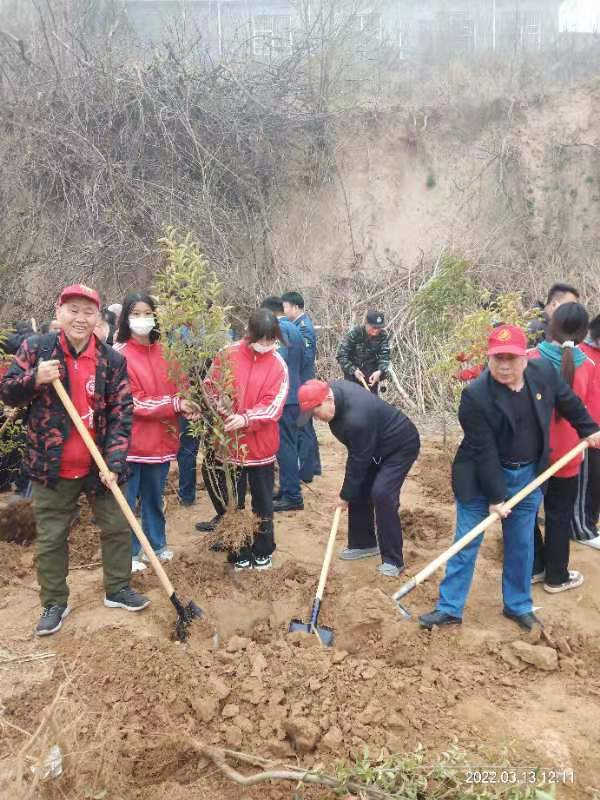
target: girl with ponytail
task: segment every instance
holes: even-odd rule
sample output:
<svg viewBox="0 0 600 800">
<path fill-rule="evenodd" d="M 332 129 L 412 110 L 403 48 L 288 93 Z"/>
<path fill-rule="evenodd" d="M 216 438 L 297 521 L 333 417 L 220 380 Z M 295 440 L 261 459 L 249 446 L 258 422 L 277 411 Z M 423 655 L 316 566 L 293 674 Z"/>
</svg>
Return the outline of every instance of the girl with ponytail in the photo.
<svg viewBox="0 0 600 800">
<path fill-rule="evenodd" d="M 537 524 L 535 530 L 535 554 L 532 583 L 543 582 L 546 592 L 557 593 L 580 586 L 584 579 L 580 572 L 568 569 L 569 561 L 569 544 L 573 512 L 578 488 L 578 476 L 583 456 L 572 460 L 549 480 L 544 500 L 545 518 L 545 541 Z M 584 340 L 588 330 L 589 317 L 585 307 L 578 303 L 572 302 L 563 304 L 557 308 L 551 319 L 549 328 L 550 340 L 542 342 L 528 354 L 530 358 L 543 358 L 549 360 L 585 405 L 589 404 L 594 386 L 594 365 L 577 345 Z M 550 430 L 551 463 L 555 462 L 577 445 L 580 439 L 574 428 L 555 411 Z"/>
</svg>

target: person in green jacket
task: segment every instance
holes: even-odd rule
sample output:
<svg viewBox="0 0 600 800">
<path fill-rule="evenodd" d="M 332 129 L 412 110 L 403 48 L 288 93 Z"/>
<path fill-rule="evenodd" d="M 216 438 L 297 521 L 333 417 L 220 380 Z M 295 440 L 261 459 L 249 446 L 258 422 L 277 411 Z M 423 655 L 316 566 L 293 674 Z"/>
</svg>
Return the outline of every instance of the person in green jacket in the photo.
<svg viewBox="0 0 600 800">
<path fill-rule="evenodd" d="M 366 316 L 365 324 L 353 327 L 346 335 L 340 344 L 337 354 L 337 360 L 342 369 L 345 379 L 357 383 L 365 382 L 373 393 L 378 394 L 380 381 L 385 378 L 390 362 L 390 353 L 389 338 L 384 326 L 384 314 L 376 311 L 369 311 Z"/>
</svg>

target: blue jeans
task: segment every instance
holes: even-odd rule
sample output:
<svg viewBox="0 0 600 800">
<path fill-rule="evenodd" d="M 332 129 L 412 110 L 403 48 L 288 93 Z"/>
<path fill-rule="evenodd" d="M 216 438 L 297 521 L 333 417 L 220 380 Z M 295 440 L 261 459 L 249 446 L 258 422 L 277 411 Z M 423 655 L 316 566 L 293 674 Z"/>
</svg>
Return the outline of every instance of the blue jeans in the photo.
<svg viewBox="0 0 600 800">
<path fill-rule="evenodd" d="M 199 448 L 199 438 L 191 436 L 189 432 L 190 424 L 188 420 L 184 417 L 180 417 L 180 444 L 177 456 L 179 471 L 179 487 L 178 491 L 179 499 L 185 504 L 192 505 L 196 498 L 196 468 L 197 456 Z"/>
<path fill-rule="evenodd" d="M 302 481 L 311 482 L 315 475 L 322 475 L 319 447 L 312 418 L 306 425 L 299 429 L 298 444 L 298 453 L 300 469 L 300 477 Z"/>
<path fill-rule="evenodd" d="M 542 492 L 538 488 L 517 505 L 502 523 L 504 554 L 502 585 L 504 609 L 511 614 L 520 615 L 532 612 L 531 582 L 534 548 L 534 528 L 536 516 L 542 499 Z M 453 556 L 447 564 L 445 576 L 441 584 L 437 610 L 461 619 L 472 580 L 476 557 L 483 538 L 483 533 Z M 456 501 L 457 518 L 455 540 L 459 539 L 489 515 L 489 500 L 481 495 L 467 502 Z M 510 498 L 536 477 L 535 463 L 515 470 L 504 469 L 508 494 Z"/>
<path fill-rule="evenodd" d="M 139 495 L 141 503 L 142 528 L 155 552 L 159 554 L 166 546 L 165 517 L 163 510 L 163 498 L 170 462 L 159 464 L 143 464 L 135 462 L 128 462 L 131 469 L 131 475 L 125 487 L 125 494 L 130 507 L 134 510 Z M 132 554 L 135 559 L 139 555 L 141 546 L 136 536 L 132 533 Z"/>
<path fill-rule="evenodd" d="M 299 404 L 290 404 L 285 406 L 283 414 L 279 422 L 280 445 L 277 457 L 279 468 L 279 492 L 281 497 L 291 501 L 300 503 L 302 499 L 299 468 L 298 445 L 299 428 L 296 426 L 299 413 Z"/>
</svg>

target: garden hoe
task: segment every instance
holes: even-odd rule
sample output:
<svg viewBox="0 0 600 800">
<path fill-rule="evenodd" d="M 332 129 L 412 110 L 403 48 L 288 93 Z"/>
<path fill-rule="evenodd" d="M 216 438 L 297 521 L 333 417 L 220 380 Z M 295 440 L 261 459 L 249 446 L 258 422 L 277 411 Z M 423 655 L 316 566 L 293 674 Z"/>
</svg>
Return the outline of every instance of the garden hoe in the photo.
<svg viewBox="0 0 600 800">
<path fill-rule="evenodd" d="M 148 559 L 177 612 L 177 619 L 175 627 L 175 637 L 182 642 L 186 640 L 188 633 L 187 629 L 194 618 L 199 618 L 203 616 L 202 610 L 191 600 L 185 607 L 177 596 L 171 583 L 121 490 L 115 481 L 110 481 L 108 485 L 124 515 L 139 541 Z M 55 378 L 52 384 L 73 423 L 80 434 L 98 467 L 101 474 L 108 475 L 110 471 L 95 443 L 81 419 L 75 407 L 60 380 Z"/>
<path fill-rule="evenodd" d="M 495 512 L 488 516 L 481 522 L 457 541 L 443 553 L 425 567 L 397 591 L 392 597 L 404 619 L 410 619 L 411 614 L 399 601 L 406 595 L 427 579 L 430 575 L 500 518 L 500 516 Z M 589 444 L 587 440 L 583 440 L 574 448 L 566 454 L 540 475 L 502 505 L 504 509 L 509 510 L 514 507 L 533 491 L 538 488 L 570 461 L 588 448 Z"/>
<path fill-rule="evenodd" d="M 317 622 L 320 611 L 324 590 L 332 557 L 342 509 L 338 507 L 335 512 L 319 582 L 309 621 L 308 623 L 304 623 L 300 620 L 294 618 L 289 625 L 288 632 L 303 632 L 309 634 L 316 634 L 322 645 L 328 647 L 332 646 L 334 638 L 334 631 L 330 627 L 324 626 L 318 626 Z"/>
</svg>

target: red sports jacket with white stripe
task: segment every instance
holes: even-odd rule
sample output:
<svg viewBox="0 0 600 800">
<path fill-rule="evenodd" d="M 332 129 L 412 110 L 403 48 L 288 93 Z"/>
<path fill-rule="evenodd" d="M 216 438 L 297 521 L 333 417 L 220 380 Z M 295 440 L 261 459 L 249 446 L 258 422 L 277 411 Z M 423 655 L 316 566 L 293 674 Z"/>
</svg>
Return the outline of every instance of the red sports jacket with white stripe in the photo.
<svg viewBox="0 0 600 800">
<path fill-rule="evenodd" d="M 204 383 L 208 394 L 215 400 L 217 407 L 221 406 L 225 386 L 232 384 L 233 406 L 231 413 L 244 416 L 246 425 L 230 437 L 230 461 L 242 466 L 260 466 L 274 462 L 279 446 L 279 429 L 278 422 L 283 412 L 289 388 L 287 364 L 275 350 L 261 354 L 254 351 L 245 339 L 228 346 L 216 356 Z"/>
<path fill-rule="evenodd" d="M 143 345 L 131 339 L 124 343 L 118 343 L 113 347 L 126 358 L 127 368 L 133 399 L 133 430 L 127 461 L 148 464 L 161 464 L 175 459 L 179 446 L 179 436 L 177 415 L 181 412 L 180 399 L 177 395 L 177 387 L 169 375 L 169 365 L 163 354 L 162 346 L 159 341 L 149 345 Z"/>
</svg>

